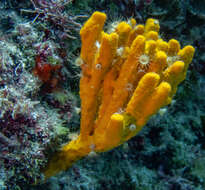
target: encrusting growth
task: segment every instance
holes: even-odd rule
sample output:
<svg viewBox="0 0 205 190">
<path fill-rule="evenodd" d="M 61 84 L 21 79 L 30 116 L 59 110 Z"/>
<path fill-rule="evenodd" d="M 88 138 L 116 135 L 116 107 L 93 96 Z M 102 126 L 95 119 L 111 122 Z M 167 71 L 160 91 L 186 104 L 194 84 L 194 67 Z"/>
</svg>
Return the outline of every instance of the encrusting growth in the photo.
<svg viewBox="0 0 205 190">
<path fill-rule="evenodd" d="M 66 145 L 62 147 L 61 151 L 54 156 L 49 162 L 47 167 L 44 172 L 45 176 L 49 177 L 60 171 L 69 168 L 73 163 L 94 151 L 98 153 L 110 150 L 120 145 L 138 133 L 147 122 L 152 115 L 157 113 L 159 109 L 171 103 L 173 97 L 177 90 L 177 86 L 185 79 L 188 66 L 192 60 L 195 49 L 191 46 L 187 46 L 181 49 L 178 41 L 173 39 L 167 42 L 160 38 L 159 33 L 159 22 L 152 18 L 147 20 L 145 26 L 141 25 L 136 25 L 136 21 L 132 19 L 128 22 L 121 22 L 109 33 L 103 32 L 103 26 L 107 16 L 103 13 L 95 11 L 82 28 L 80 32 L 82 44 L 80 58 L 82 74 L 80 82 L 81 114 L 81 123 L 80 134 L 76 140 L 73 140 Z"/>
</svg>

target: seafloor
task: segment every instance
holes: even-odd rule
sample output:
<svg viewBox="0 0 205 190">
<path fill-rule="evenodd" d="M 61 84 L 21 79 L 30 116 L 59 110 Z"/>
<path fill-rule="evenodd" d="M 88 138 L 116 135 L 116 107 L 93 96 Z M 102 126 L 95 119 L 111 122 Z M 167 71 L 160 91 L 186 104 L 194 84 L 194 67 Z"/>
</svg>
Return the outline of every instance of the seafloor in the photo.
<svg viewBox="0 0 205 190">
<path fill-rule="evenodd" d="M 113 190 L 205 190 L 205 185 L 205 1 L 198 0 L 75 0 L 0 0 L 0 7 L 0 190 Z M 79 124 L 80 118 L 79 114 L 80 100 L 78 95 L 80 70 L 74 63 L 80 51 L 80 41 L 79 30 L 88 17 L 96 10 L 104 12 L 108 15 L 108 23 L 120 20 L 126 20 L 131 17 L 144 24 L 146 19 L 152 17 L 158 19 L 160 23 L 160 32 L 162 37 L 167 40 L 175 38 L 184 46 L 189 44 L 194 46 L 196 51 L 185 81 L 180 86 L 172 104 L 168 106 L 164 114 L 158 114 L 153 117 L 138 135 L 123 145 L 111 151 L 88 157 L 73 165 L 69 170 L 44 181 L 40 170 L 46 164 L 48 157 L 54 153 L 62 144 L 75 137 L 79 130 Z M 38 63 L 48 64 L 43 70 Z"/>
</svg>

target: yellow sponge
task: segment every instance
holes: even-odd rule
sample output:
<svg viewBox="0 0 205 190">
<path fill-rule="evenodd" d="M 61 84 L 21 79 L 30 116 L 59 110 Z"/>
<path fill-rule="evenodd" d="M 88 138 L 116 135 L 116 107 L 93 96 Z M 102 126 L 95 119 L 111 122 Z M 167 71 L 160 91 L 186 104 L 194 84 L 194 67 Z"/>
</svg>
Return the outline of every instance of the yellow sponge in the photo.
<svg viewBox="0 0 205 190">
<path fill-rule="evenodd" d="M 49 177 L 60 171 L 69 168 L 73 163 L 89 154 L 91 152 L 103 152 L 113 149 L 137 134 L 147 122 L 152 115 L 157 113 L 161 107 L 165 106 L 170 103 L 177 90 L 178 86 L 185 78 L 188 67 L 192 60 L 194 53 L 194 48 L 190 45 L 181 49 L 179 42 L 173 38 L 167 42 L 160 38 L 159 31 L 160 28 L 158 20 L 151 18 L 147 20 L 145 25 L 137 24 L 135 19 L 125 22 L 120 22 L 115 28 L 111 29 L 112 33 L 106 33 L 103 28 L 106 17 L 105 13 L 94 12 L 82 28 L 80 33 L 82 44 L 80 58 L 82 74 L 80 82 L 81 114 L 81 124 L 79 137 L 75 140 L 73 140 L 63 147 L 49 162 L 47 167 L 44 172 L 45 176 Z"/>
</svg>

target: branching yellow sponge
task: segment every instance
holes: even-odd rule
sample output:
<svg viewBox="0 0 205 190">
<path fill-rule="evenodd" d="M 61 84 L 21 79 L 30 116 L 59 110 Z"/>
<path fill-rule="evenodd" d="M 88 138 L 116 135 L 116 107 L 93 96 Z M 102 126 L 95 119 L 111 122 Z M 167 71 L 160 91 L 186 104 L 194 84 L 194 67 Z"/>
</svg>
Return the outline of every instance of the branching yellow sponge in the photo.
<svg viewBox="0 0 205 190">
<path fill-rule="evenodd" d="M 136 25 L 136 21 L 132 19 L 128 22 L 120 22 L 112 28 L 110 33 L 103 32 L 103 28 L 106 17 L 105 13 L 94 12 L 82 28 L 80 32 L 82 44 L 80 58 L 78 59 L 81 63 L 82 76 L 80 82 L 81 114 L 81 125 L 79 137 L 65 145 L 60 152 L 55 155 L 50 161 L 44 173 L 46 177 L 50 177 L 60 171 L 65 170 L 78 160 L 86 156 L 91 152 L 103 152 L 113 149 L 137 134 L 147 122 L 152 115 L 158 112 L 160 108 L 170 103 L 177 90 L 178 85 L 185 79 L 188 66 L 192 60 L 195 49 L 191 46 L 187 46 L 181 49 L 178 41 L 173 39 L 167 42 L 160 38 L 159 33 L 159 22 L 154 19 L 148 19 L 145 25 Z"/>
</svg>

